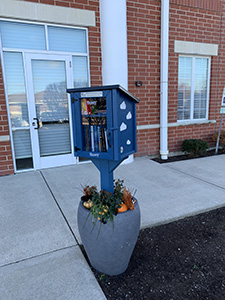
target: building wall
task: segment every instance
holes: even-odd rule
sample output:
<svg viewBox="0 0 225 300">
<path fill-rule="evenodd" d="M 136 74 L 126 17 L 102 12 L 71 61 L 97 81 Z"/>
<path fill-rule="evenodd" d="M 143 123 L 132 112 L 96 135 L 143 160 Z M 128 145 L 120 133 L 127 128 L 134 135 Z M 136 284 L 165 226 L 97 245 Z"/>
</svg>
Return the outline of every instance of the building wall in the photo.
<svg viewBox="0 0 225 300">
<path fill-rule="evenodd" d="M 169 33 L 169 47 L 168 118 L 168 144 L 169 152 L 180 151 L 183 140 L 187 138 L 200 138 L 209 142 L 210 146 L 214 145 L 211 139 L 212 136 L 218 128 L 220 120 L 220 115 L 219 111 L 223 88 L 223 83 L 220 79 L 222 74 L 221 67 L 221 61 L 225 55 L 222 51 L 223 47 L 219 48 L 219 55 L 211 58 L 210 98 L 209 101 L 209 120 L 212 121 L 205 124 L 178 126 L 177 121 L 178 60 L 179 54 L 174 52 L 174 40 L 204 43 L 211 43 L 219 45 L 224 35 L 224 26 L 221 22 L 221 8 L 222 2 L 218 0 L 211 1 L 191 0 L 170 0 Z M 160 146 L 159 142 L 160 126 L 160 49 L 161 23 L 161 0 L 127 0 L 128 36 L 128 57 L 129 79 L 129 91 L 138 97 L 141 101 L 138 107 L 138 150 L 137 155 L 158 154 Z M 143 87 L 136 87 L 134 82 L 138 80 L 143 81 Z"/>
<path fill-rule="evenodd" d="M 168 114 L 168 147 L 170 152 L 180 151 L 182 142 L 185 138 L 200 138 L 208 141 L 212 146 L 211 136 L 219 129 L 220 115 L 219 110 L 225 79 L 224 61 L 225 55 L 225 43 L 221 43 L 225 38 L 225 25 L 222 0 L 170 0 L 169 57 L 169 75 Z M 161 0 L 127 0 L 127 28 L 128 50 L 128 90 L 142 101 L 137 106 L 137 119 L 138 131 L 137 138 L 138 149 L 137 156 L 159 154 L 160 142 L 159 136 L 160 130 L 160 48 L 161 26 Z M 205 124 L 195 124 L 178 126 L 177 119 L 178 61 L 179 54 L 174 51 L 174 40 L 219 44 L 219 56 L 212 56 L 211 67 L 209 111 L 209 122 Z M 89 43 L 91 86 L 102 85 L 101 68 L 101 44 L 100 29 L 99 0 L 27 0 L 25 1 L 75 8 L 93 10 L 96 14 L 96 27 L 89 27 Z M 12 158 L 10 142 L 7 138 L 9 134 L 8 122 L 2 76 L 0 71 L 0 175 L 10 174 L 14 172 Z M 135 82 L 141 80 L 143 83 L 142 87 L 136 87 Z"/>
<path fill-rule="evenodd" d="M 137 124 L 139 129 L 142 126 L 146 126 L 154 127 L 151 129 L 146 129 L 138 130 L 137 135 L 137 144 L 138 150 L 137 155 L 143 155 L 159 153 L 159 119 L 160 113 L 159 109 L 160 89 L 160 45 L 161 13 L 161 1 L 145 0 L 127 0 L 127 20 L 128 56 L 128 90 L 140 99 L 140 104 L 137 105 Z M 140 87 L 136 87 L 135 82 L 141 80 L 144 84 Z"/>
<path fill-rule="evenodd" d="M 178 75 L 178 60 L 179 54 L 174 53 L 174 41 L 177 40 L 188 41 L 201 43 L 220 44 L 220 28 L 221 18 L 220 9 L 221 11 L 220 1 L 191 1 L 193 4 L 196 3 L 197 5 L 190 6 L 186 6 L 190 1 L 179 1 L 173 0 L 170 6 L 170 21 L 169 44 L 169 96 L 168 105 L 169 109 L 168 122 L 172 123 L 177 121 L 177 105 Z M 208 120 L 217 120 L 217 123 L 211 123 L 182 126 L 173 127 L 169 128 L 168 143 L 170 152 L 181 150 L 181 146 L 184 139 L 189 138 L 198 138 L 206 140 L 210 146 L 215 145 L 212 141 L 212 136 L 215 132 L 220 118 L 219 110 L 222 96 L 222 92 L 217 83 L 219 81 L 218 74 L 218 62 L 219 56 L 211 56 L 211 63 L 210 89 L 209 102 L 209 113 Z M 202 8 L 195 8 L 198 4 Z"/>
<path fill-rule="evenodd" d="M 96 27 L 89 27 L 88 34 L 89 32 L 89 50 L 90 62 L 91 86 L 101 85 L 102 81 L 101 68 L 101 48 L 100 27 L 99 4 L 99 0 L 75 0 L 77 1 L 69 0 L 58 1 L 52 0 L 27 0 L 27 2 L 33 2 L 37 3 L 68 7 L 74 8 L 91 10 L 95 11 L 96 21 Z M 9 136 L 9 130 L 7 113 L 3 82 L 1 66 L 0 69 L 0 176 L 3 175 L 13 174 L 14 170 L 12 157 L 11 144 L 10 140 L 5 141 Z"/>
</svg>

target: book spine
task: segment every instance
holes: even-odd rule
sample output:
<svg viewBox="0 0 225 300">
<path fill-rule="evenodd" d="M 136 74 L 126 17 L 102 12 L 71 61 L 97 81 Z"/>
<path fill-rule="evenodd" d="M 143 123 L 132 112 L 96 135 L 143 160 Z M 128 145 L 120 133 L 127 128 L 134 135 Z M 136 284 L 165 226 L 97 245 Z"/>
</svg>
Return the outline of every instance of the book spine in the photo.
<svg viewBox="0 0 225 300">
<path fill-rule="evenodd" d="M 97 126 L 97 130 L 98 142 L 99 152 L 101 152 L 101 147 L 100 134 L 100 126 Z"/>
<path fill-rule="evenodd" d="M 105 146 L 105 141 L 104 132 L 104 128 L 102 127 L 100 127 L 100 137 L 101 151 L 104 152 L 106 151 Z"/>
<path fill-rule="evenodd" d="M 99 150 L 98 141 L 98 131 L 97 126 L 94 126 L 94 147 L 96 152 L 100 151 Z"/>
<path fill-rule="evenodd" d="M 91 140 L 91 151 L 94 152 L 95 151 L 94 142 L 94 130 L 93 125 L 90 126 Z"/>
<path fill-rule="evenodd" d="M 83 149 L 86 149 L 86 126 L 84 125 L 82 125 L 83 139 Z"/>
<path fill-rule="evenodd" d="M 108 141 L 107 134 L 107 130 L 105 127 L 104 130 L 105 142 L 106 148 L 105 146 L 106 150 L 107 152 L 108 150 Z"/>
<path fill-rule="evenodd" d="M 81 102 L 82 115 L 87 115 L 88 114 L 87 109 L 87 100 L 86 99 L 82 99 Z"/>
<path fill-rule="evenodd" d="M 90 126 L 86 125 L 86 151 L 89 151 L 90 147 L 89 149 L 89 127 Z"/>
</svg>

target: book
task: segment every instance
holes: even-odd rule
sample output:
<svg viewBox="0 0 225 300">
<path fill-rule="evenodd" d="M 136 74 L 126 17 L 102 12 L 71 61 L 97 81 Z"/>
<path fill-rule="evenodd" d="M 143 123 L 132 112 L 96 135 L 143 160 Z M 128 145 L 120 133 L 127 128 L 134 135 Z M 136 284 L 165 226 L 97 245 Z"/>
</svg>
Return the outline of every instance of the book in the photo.
<svg viewBox="0 0 225 300">
<path fill-rule="evenodd" d="M 94 140 L 94 128 L 92 124 L 90 127 L 91 142 L 91 151 L 94 152 L 95 151 Z"/>
<path fill-rule="evenodd" d="M 89 99 L 83 98 L 85 99 L 81 99 L 81 109 L 82 115 L 90 115 L 94 113 L 96 109 L 96 101 L 92 100 L 93 99 Z"/>
<path fill-rule="evenodd" d="M 95 152 L 99 152 L 98 136 L 98 126 L 95 125 L 94 128 L 94 146 Z"/>
<path fill-rule="evenodd" d="M 86 151 L 89 151 L 90 148 L 88 147 L 90 147 L 89 142 L 89 129 L 87 125 L 85 126 L 86 128 Z"/>
<path fill-rule="evenodd" d="M 98 144 L 99 152 L 101 152 L 101 147 L 100 134 L 100 126 L 97 126 L 97 130 Z"/>
<path fill-rule="evenodd" d="M 108 143 L 107 130 L 105 127 L 104 129 L 105 142 L 106 148 L 105 146 L 106 150 L 107 152 L 108 150 Z"/>
</svg>

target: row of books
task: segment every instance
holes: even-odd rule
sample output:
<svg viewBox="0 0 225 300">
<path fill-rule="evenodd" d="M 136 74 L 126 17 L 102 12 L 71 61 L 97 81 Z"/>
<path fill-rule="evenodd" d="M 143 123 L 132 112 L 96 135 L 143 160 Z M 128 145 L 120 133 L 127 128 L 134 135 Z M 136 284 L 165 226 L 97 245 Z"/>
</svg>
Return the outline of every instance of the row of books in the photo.
<svg viewBox="0 0 225 300">
<path fill-rule="evenodd" d="M 107 129 L 105 126 L 95 125 L 83 125 L 83 149 L 90 152 L 107 152 L 108 150 L 108 146 Z"/>
</svg>

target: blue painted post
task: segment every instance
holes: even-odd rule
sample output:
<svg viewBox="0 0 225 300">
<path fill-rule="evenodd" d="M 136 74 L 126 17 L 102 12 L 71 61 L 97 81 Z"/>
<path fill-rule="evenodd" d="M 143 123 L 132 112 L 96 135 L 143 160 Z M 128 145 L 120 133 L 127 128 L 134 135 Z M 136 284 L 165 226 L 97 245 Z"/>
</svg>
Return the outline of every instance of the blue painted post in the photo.
<svg viewBox="0 0 225 300">
<path fill-rule="evenodd" d="M 101 190 L 103 190 L 107 191 L 111 193 L 114 193 L 113 171 L 119 166 L 124 159 L 117 161 L 112 161 L 100 159 L 91 159 L 94 164 L 98 169 L 100 171 L 101 185 Z M 126 156 L 125 160 L 127 158 Z"/>
<path fill-rule="evenodd" d="M 102 163 L 100 169 L 101 186 L 101 190 L 105 190 L 111 193 L 115 192 L 114 191 L 114 185 L 113 178 L 114 180 L 113 171 L 110 171 L 109 161 L 107 160 L 104 161 L 100 163 Z"/>
</svg>

